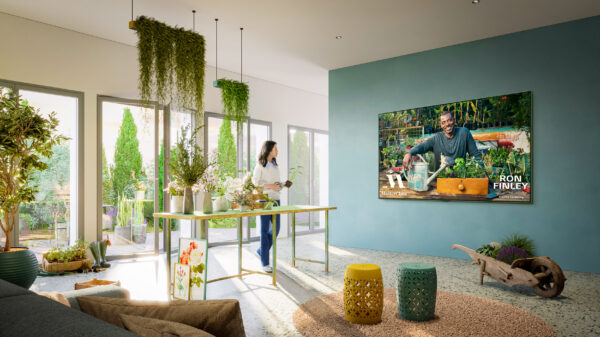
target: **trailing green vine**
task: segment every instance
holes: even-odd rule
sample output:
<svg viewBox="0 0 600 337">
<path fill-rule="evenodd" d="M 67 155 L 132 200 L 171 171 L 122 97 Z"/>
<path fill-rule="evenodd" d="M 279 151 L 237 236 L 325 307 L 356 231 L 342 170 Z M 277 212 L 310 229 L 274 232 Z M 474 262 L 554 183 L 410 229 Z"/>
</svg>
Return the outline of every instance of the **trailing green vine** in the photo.
<svg viewBox="0 0 600 337">
<path fill-rule="evenodd" d="M 150 18 L 139 16 L 135 22 L 135 27 L 138 37 L 138 57 L 140 74 L 139 79 L 139 87 L 141 99 L 146 103 L 154 99 L 161 103 L 171 103 L 180 108 L 195 109 L 200 116 L 203 112 L 203 104 L 205 61 L 205 41 L 202 35 L 180 28 L 174 28 Z"/>
<path fill-rule="evenodd" d="M 248 108 L 249 90 L 248 86 L 244 83 L 223 78 L 218 80 L 219 87 L 222 89 L 222 97 L 224 112 L 224 118 L 237 122 L 239 130 L 242 124 L 248 119 Z"/>
</svg>

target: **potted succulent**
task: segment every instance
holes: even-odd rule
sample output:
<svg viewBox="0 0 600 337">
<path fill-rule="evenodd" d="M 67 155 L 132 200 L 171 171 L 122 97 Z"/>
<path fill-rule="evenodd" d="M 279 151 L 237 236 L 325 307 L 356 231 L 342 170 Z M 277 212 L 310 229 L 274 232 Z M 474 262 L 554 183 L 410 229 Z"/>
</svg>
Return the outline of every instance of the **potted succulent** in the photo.
<svg viewBox="0 0 600 337">
<path fill-rule="evenodd" d="M 11 242 L 11 235 L 13 230 L 18 227 L 17 219 L 20 205 L 34 201 L 37 190 L 37 186 L 30 184 L 30 178 L 35 171 L 41 171 L 46 169 L 47 165 L 44 159 L 49 158 L 53 155 L 53 147 L 67 138 L 57 133 L 57 129 L 59 122 L 54 112 L 44 116 L 15 93 L 11 91 L 0 95 L 0 172 L 4 172 L 0 181 L 0 226 L 5 236 L 5 244 L 0 251 L 0 278 L 28 289 L 37 277 L 38 263 L 36 255 L 25 247 L 12 247 Z"/>
<path fill-rule="evenodd" d="M 189 126 L 184 126 L 181 131 L 181 137 L 178 138 L 175 149 L 169 165 L 171 170 L 172 175 L 184 188 L 184 214 L 192 214 L 194 209 L 193 204 L 193 192 L 192 187 L 201 179 L 209 165 L 206 161 L 201 149 L 196 143 L 196 132 L 192 132 L 188 138 Z"/>
<path fill-rule="evenodd" d="M 169 193 L 171 198 L 170 201 L 170 211 L 173 213 L 183 213 L 183 208 L 184 188 L 175 180 L 171 180 L 167 186 L 164 191 Z"/>
</svg>

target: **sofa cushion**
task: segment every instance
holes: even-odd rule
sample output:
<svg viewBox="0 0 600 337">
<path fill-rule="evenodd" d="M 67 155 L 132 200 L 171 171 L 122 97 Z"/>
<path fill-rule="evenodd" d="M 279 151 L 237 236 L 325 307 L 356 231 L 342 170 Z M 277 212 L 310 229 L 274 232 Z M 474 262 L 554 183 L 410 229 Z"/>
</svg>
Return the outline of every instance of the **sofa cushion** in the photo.
<svg viewBox="0 0 600 337">
<path fill-rule="evenodd" d="M 38 295 L 48 298 L 64 305 L 70 308 L 70 304 L 66 297 L 62 294 L 55 291 L 53 292 L 37 292 Z"/>
<path fill-rule="evenodd" d="M 14 284 L 1 279 L 0 280 L 0 298 L 14 296 L 24 295 L 28 294 L 32 294 L 32 292 L 22 287 L 18 286 Z"/>
<path fill-rule="evenodd" d="M 114 285 L 102 285 L 88 288 L 63 292 L 62 293 L 67 299 L 69 302 L 71 307 L 75 309 L 80 310 L 79 304 L 76 297 L 83 296 L 94 296 L 105 297 L 122 298 L 129 299 L 130 295 L 129 291 L 124 288 Z"/>
<path fill-rule="evenodd" d="M 25 295 L 0 298 L 0 336 L 48 336 L 53 337 L 84 336 L 88 337 L 105 336 L 136 336 L 135 334 L 107 323 L 44 297 L 35 294 L 32 292 Z"/>
<path fill-rule="evenodd" d="M 122 322 L 126 329 L 143 337 L 163 337 L 168 336 L 191 337 L 213 337 L 215 336 L 186 324 L 145 317 L 121 314 L 120 317 Z"/>
<path fill-rule="evenodd" d="M 158 302 L 131 301 L 124 299 L 96 297 L 78 297 L 79 304 L 83 312 L 98 318 L 122 328 L 124 327 L 119 315 L 123 314 L 148 317 L 186 324 L 205 331 L 217 336 L 230 337 L 245 336 L 240 308 L 238 300 L 217 300 Z"/>
</svg>

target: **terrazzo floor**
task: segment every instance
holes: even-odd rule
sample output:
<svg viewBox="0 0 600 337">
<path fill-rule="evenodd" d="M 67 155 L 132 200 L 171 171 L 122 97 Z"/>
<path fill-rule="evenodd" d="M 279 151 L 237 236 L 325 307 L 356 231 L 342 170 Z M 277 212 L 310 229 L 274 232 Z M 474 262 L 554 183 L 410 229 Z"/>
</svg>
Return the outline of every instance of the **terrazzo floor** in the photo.
<svg viewBox="0 0 600 337">
<path fill-rule="evenodd" d="M 325 273 L 323 265 L 297 262 L 297 268 L 291 267 L 291 239 L 281 238 L 278 242 L 278 287 L 273 286 L 269 277 L 258 275 L 247 276 L 242 279 L 232 279 L 208 284 L 207 299 L 234 298 L 240 301 L 247 336 L 300 336 L 293 324 L 292 317 L 298 306 L 316 296 L 342 291 L 345 266 L 351 263 L 377 263 L 382 269 L 385 287 L 395 287 L 395 271 L 399 262 L 426 262 L 437 266 L 438 289 L 489 298 L 515 306 L 535 314 L 553 326 L 557 336 L 600 336 L 600 274 L 564 271 L 567 279 L 563 293 L 555 299 L 545 299 L 536 295 L 532 288 L 523 286 L 509 287 L 486 277 L 483 285 L 479 286 L 478 267 L 466 260 L 397 253 L 363 249 L 330 246 L 330 273 Z M 35 291 L 60 291 L 73 290 L 73 284 L 95 278 L 120 281 L 123 287 L 129 290 L 133 299 L 156 300 L 166 300 L 165 256 L 110 261 L 114 266 L 103 272 L 38 278 L 31 289 Z M 209 279 L 235 274 L 237 270 L 237 246 L 222 246 L 209 249 L 208 274 Z M 324 235 L 320 233 L 296 237 L 297 257 L 320 260 L 324 258 Z M 245 268 L 258 270 L 260 263 L 255 251 L 259 244 L 255 242 L 243 246 L 243 262 Z M 457 252 L 457 256 L 468 256 L 462 252 Z"/>
</svg>

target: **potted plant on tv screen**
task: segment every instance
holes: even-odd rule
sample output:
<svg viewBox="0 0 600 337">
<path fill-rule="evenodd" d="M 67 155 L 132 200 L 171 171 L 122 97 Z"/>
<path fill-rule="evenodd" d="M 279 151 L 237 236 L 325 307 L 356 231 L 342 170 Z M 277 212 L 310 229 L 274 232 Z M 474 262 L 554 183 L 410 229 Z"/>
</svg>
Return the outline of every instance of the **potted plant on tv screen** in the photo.
<svg viewBox="0 0 600 337">
<path fill-rule="evenodd" d="M 35 195 L 38 191 L 37 186 L 30 183 L 32 175 L 37 171 L 44 171 L 47 167 L 45 160 L 53 155 L 53 147 L 67 138 L 57 133 L 59 122 L 54 112 L 45 116 L 13 92 L 0 93 L 0 225 L 5 237 L 4 245 L 0 250 L 0 278 L 28 289 L 36 278 L 38 269 L 38 262 L 35 254 L 25 247 L 14 247 L 11 243 L 11 235 L 14 229 L 18 229 L 18 212 L 20 205 L 35 201 Z"/>
</svg>

